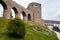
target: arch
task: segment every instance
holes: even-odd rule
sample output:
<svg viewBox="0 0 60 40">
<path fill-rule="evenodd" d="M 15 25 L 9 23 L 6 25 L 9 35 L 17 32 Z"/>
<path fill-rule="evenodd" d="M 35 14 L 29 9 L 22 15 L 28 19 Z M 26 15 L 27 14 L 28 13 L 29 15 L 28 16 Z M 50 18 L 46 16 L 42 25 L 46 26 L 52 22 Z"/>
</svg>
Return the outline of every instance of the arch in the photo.
<svg viewBox="0 0 60 40">
<path fill-rule="evenodd" d="M 3 17 L 3 12 L 4 10 L 2 5 L 0 3 L 0 17 Z"/>
<path fill-rule="evenodd" d="M 1 5 L 0 9 L 1 9 L 0 13 L 0 17 L 3 17 L 6 9 L 7 9 L 7 6 L 4 1 L 0 0 L 0 7 Z"/>
<path fill-rule="evenodd" d="M 15 11 L 15 14 L 19 13 L 18 12 L 16 8 L 16 7 L 11 8 Z"/>
<path fill-rule="evenodd" d="M 21 19 L 24 20 L 25 20 L 26 14 L 23 10 L 21 14 Z"/>
<path fill-rule="evenodd" d="M 1 0 L 0 3 L 3 7 L 5 9 L 7 9 L 7 5 L 4 3 L 5 2 Z"/>
<path fill-rule="evenodd" d="M 28 21 L 31 21 L 31 16 L 32 15 L 28 14 Z"/>
<path fill-rule="evenodd" d="M 18 12 L 16 8 L 14 7 L 11 9 L 10 18 L 15 18 L 17 16 Z"/>
<path fill-rule="evenodd" d="M 10 18 L 15 18 L 15 13 L 13 9 L 11 9 L 10 16 Z"/>
</svg>

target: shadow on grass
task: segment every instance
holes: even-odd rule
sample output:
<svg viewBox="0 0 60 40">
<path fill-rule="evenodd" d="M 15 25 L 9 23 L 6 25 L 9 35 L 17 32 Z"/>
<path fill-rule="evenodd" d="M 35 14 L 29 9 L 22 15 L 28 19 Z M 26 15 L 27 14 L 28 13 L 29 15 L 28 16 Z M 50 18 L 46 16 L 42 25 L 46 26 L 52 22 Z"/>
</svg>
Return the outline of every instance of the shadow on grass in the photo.
<svg viewBox="0 0 60 40">
<path fill-rule="evenodd" d="M 26 40 L 24 38 L 20 38 L 11 36 L 6 35 L 8 34 L 3 33 L 1 34 L 0 35 L 0 40 Z"/>
<path fill-rule="evenodd" d="M 16 34 L 12 33 L 14 34 L 7 34 L 8 37 L 16 38 L 20 39 L 24 39 L 24 36 L 23 36 Z"/>
</svg>

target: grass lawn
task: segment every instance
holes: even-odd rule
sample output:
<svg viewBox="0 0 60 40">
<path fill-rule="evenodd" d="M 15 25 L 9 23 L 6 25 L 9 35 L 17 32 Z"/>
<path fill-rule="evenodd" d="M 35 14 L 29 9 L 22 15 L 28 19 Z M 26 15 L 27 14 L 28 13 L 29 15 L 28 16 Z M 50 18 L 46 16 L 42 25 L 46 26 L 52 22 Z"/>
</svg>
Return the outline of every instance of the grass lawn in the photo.
<svg viewBox="0 0 60 40">
<path fill-rule="evenodd" d="M 35 26 L 35 25 L 31 27 L 28 27 L 27 25 L 26 30 L 26 34 L 24 39 L 16 38 L 11 37 L 7 36 L 7 27 L 9 20 L 9 19 L 0 18 L 0 40 L 58 40 L 56 34 L 54 32 L 50 32 L 47 28 L 40 26 L 40 29 L 42 30 L 38 31 L 33 29 Z M 27 24 L 28 24 L 28 23 L 27 22 Z"/>
</svg>

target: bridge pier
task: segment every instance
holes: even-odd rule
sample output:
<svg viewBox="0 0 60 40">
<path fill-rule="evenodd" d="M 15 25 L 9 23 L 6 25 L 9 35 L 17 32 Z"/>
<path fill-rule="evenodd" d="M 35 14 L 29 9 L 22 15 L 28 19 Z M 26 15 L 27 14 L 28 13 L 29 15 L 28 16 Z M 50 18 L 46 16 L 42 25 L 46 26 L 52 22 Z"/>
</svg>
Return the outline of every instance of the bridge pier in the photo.
<svg viewBox="0 0 60 40">
<path fill-rule="evenodd" d="M 10 19 L 10 9 L 4 9 L 3 16 L 3 18 Z"/>
</svg>

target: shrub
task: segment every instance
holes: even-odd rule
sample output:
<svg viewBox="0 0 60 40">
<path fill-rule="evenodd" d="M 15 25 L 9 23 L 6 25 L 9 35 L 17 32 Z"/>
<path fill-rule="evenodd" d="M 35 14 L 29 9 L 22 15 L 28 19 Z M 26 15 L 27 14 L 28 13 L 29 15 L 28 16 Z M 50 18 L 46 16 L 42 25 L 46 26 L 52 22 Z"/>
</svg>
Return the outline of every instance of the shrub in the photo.
<svg viewBox="0 0 60 40">
<path fill-rule="evenodd" d="M 14 19 L 9 21 L 8 26 L 7 30 L 8 28 L 8 32 L 9 36 L 17 37 L 22 38 L 24 38 L 25 34 L 25 25 L 24 21 L 20 20 L 22 19 L 16 18 Z"/>
<path fill-rule="evenodd" d="M 60 32 L 60 29 L 56 26 L 52 28 L 54 29 L 52 30 L 59 32 Z"/>
</svg>

